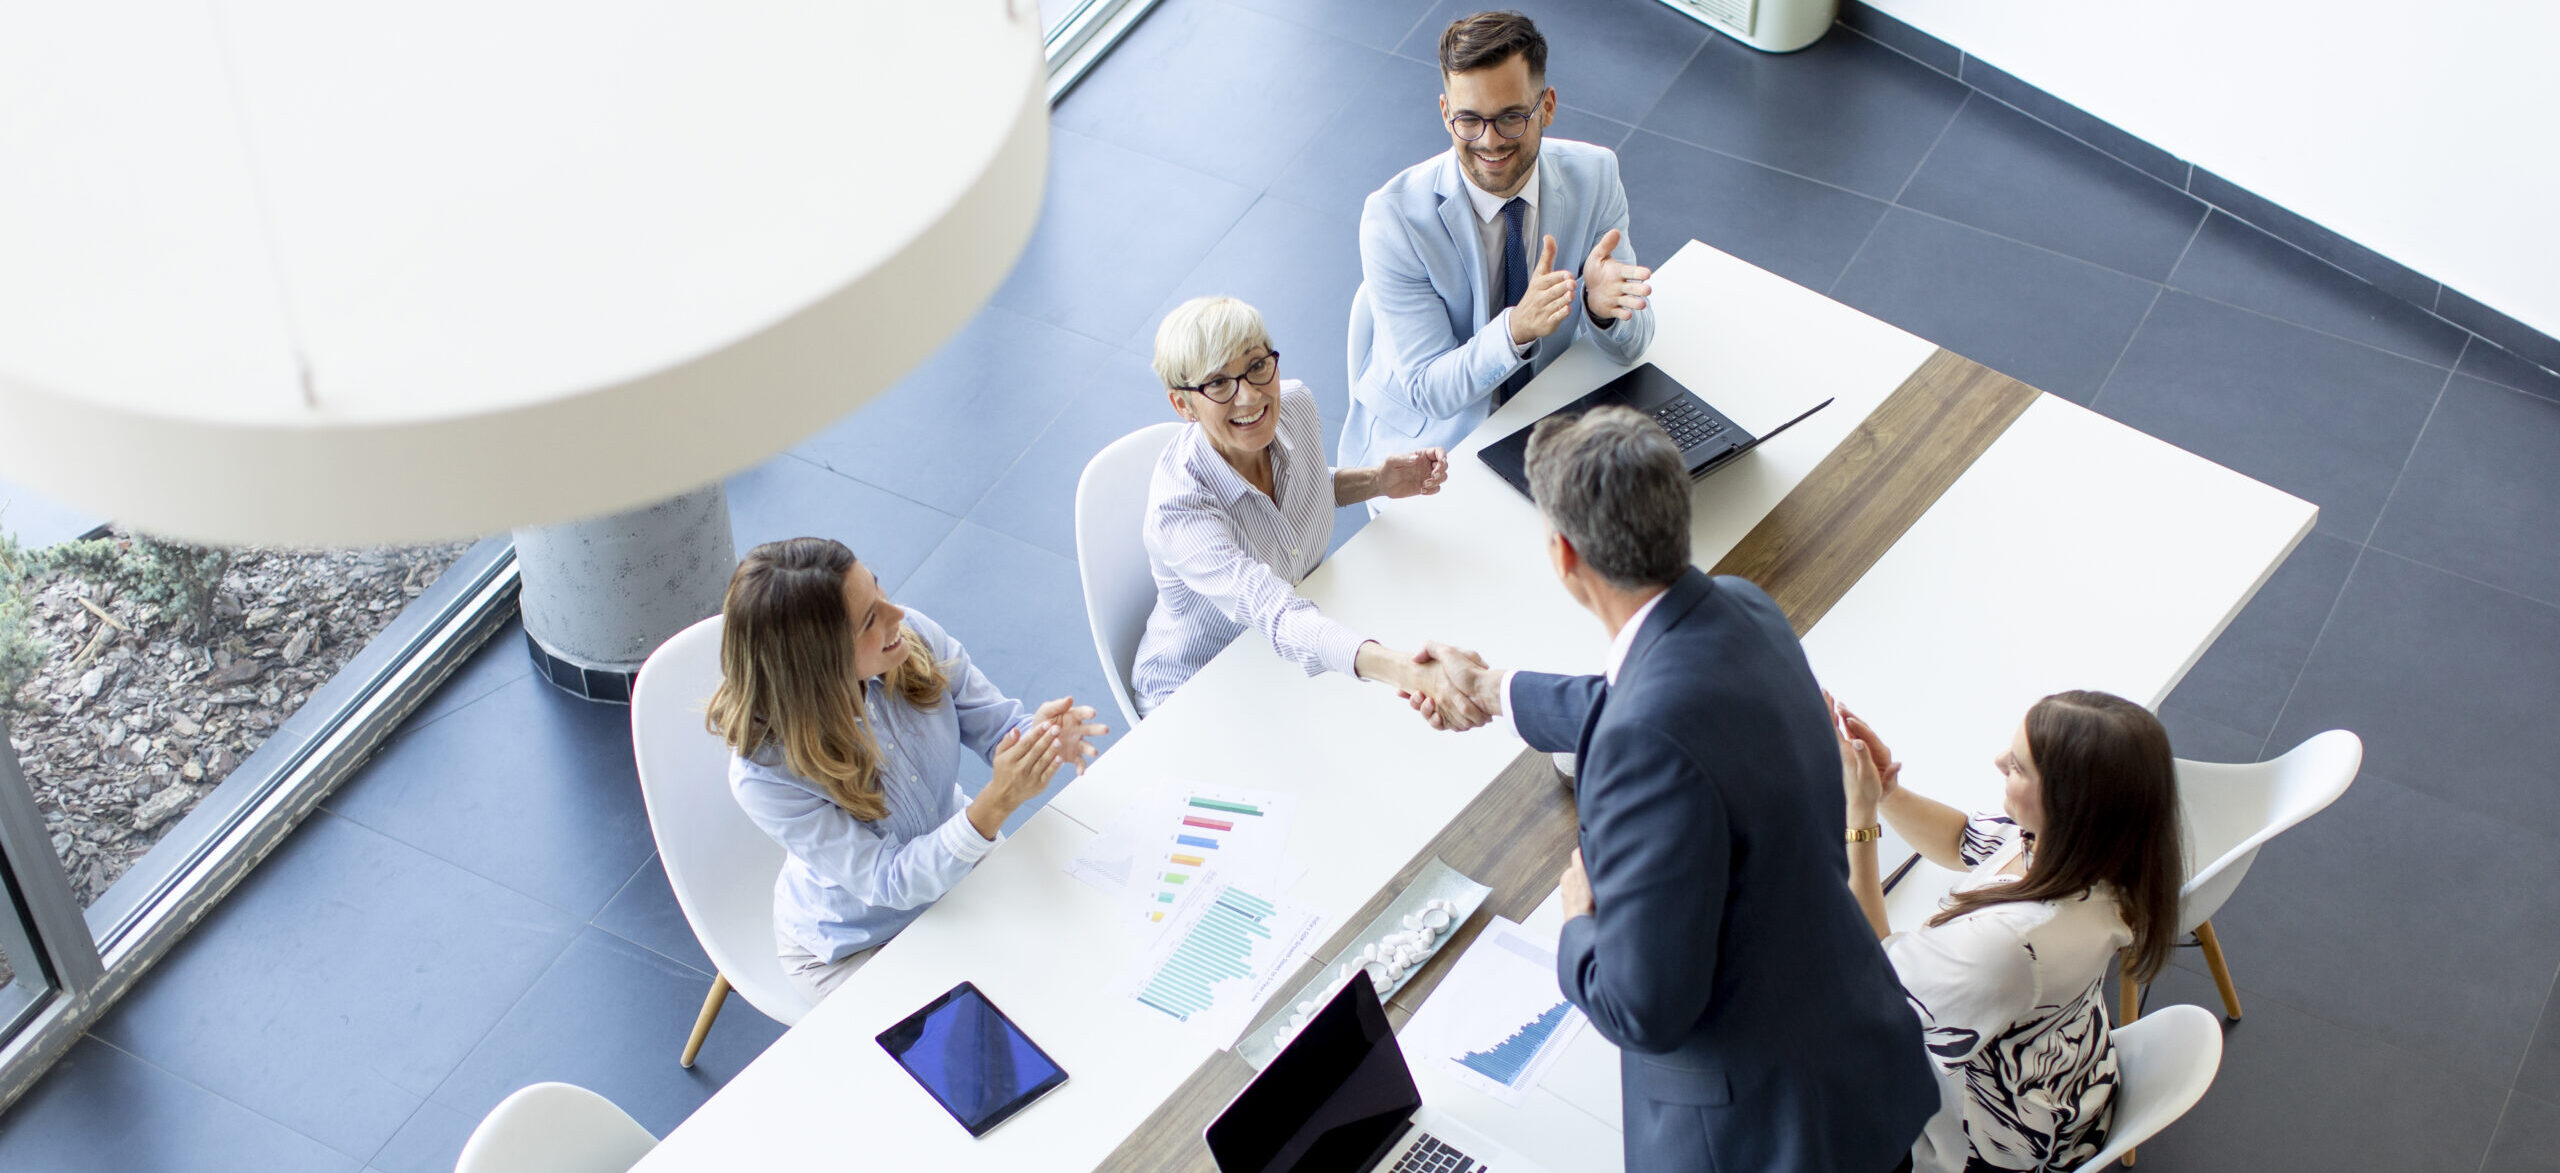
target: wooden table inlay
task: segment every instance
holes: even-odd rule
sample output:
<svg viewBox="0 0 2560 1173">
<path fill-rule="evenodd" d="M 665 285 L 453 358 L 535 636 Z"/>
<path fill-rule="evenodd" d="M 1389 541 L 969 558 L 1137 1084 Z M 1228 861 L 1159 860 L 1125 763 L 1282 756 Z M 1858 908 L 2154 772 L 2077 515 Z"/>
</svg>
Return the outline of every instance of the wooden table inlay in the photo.
<svg viewBox="0 0 2560 1173">
<path fill-rule="evenodd" d="M 1712 570 L 1749 578 L 1779 602 L 1799 635 L 1810 629 L 2037 397 L 2038 390 L 1942 349 L 1931 355 Z M 1400 1028 L 1494 915 L 1523 920 L 1551 894 L 1578 838 L 1574 806 L 1548 755 L 1526 750 L 1316 952 L 1331 958 L 1435 855 L 1460 872 L 1494 888 L 1482 907 L 1389 1002 L 1389 1018 Z M 1102 1165 L 1101 1169 L 1215 1173 L 1201 1133 L 1255 1072 L 1230 1050 L 1211 1055 Z M 1320 968 L 1309 962 L 1281 988 L 1295 991 Z"/>
</svg>

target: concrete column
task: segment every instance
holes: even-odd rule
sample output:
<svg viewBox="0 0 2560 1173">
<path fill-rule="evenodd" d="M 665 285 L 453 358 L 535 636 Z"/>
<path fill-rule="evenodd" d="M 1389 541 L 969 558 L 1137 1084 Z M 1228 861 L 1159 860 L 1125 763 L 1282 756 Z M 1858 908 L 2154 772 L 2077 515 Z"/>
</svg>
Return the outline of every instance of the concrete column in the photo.
<svg viewBox="0 0 2560 1173">
<path fill-rule="evenodd" d="M 513 531 L 521 578 L 521 608 L 531 654 L 543 675 L 558 686 L 591 700 L 628 704 L 630 682 L 650 653 L 682 628 L 719 612 L 736 557 L 724 489 L 717 483 L 652 506 L 593 519 Z"/>
</svg>

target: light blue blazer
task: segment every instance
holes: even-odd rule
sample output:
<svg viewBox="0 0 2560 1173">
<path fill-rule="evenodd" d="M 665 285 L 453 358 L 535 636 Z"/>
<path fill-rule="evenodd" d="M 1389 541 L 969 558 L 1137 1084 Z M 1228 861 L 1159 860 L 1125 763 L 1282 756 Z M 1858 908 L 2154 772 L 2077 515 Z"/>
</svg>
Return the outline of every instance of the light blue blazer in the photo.
<svg viewBox="0 0 2560 1173">
<path fill-rule="evenodd" d="M 1501 278 L 1489 270 L 1477 221 L 1454 152 L 1445 152 L 1400 173 L 1366 199 L 1360 224 L 1363 284 L 1355 299 L 1348 357 L 1351 393 L 1337 464 L 1344 467 L 1370 466 L 1388 456 L 1430 446 L 1453 447 L 1490 415 L 1492 393 L 1521 363 L 1503 331 L 1485 331 L 1484 291 Z M 1633 261 L 1626 199 L 1614 151 L 1563 138 L 1543 141 L 1538 166 L 1540 234 L 1556 237 L 1558 263 L 1579 266 L 1609 229 L 1622 231 L 1616 258 Z M 1618 362 L 1634 363 L 1648 347 L 1654 326 L 1650 307 L 1608 330 L 1592 329 L 1586 308 L 1579 307 L 1556 332 L 1534 344 L 1526 363 L 1542 371 L 1587 328 L 1602 351 Z"/>
</svg>

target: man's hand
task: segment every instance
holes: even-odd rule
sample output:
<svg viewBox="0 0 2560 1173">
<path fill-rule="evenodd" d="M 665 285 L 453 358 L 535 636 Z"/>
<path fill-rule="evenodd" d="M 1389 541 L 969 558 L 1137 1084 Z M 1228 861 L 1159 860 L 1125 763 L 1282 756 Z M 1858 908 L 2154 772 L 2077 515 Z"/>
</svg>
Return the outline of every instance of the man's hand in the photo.
<svg viewBox="0 0 2560 1173">
<path fill-rule="evenodd" d="M 1626 320 L 1646 307 L 1650 291 L 1650 269 L 1627 261 L 1619 261 L 1612 256 L 1623 238 L 1620 232 L 1613 228 L 1601 239 L 1587 258 L 1582 271 L 1588 310 L 1595 322 L 1603 326 L 1614 320 Z"/>
<path fill-rule="evenodd" d="M 1435 667 L 1438 676 L 1446 681 L 1454 694 L 1463 695 L 1465 704 L 1455 704 L 1448 695 L 1435 695 L 1429 691 L 1405 691 L 1401 693 L 1435 730 L 1462 731 L 1484 723 L 1501 712 L 1501 672 L 1491 669 L 1478 653 L 1431 640 L 1413 657 L 1417 664 Z"/>
<path fill-rule="evenodd" d="M 1378 468 L 1378 495 L 1392 499 L 1437 493 L 1448 475 L 1448 462 L 1444 448 L 1433 447 L 1387 458 Z"/>
<path fill-rule="evenodd" d="M 1565 919 L 1595 914 L 1596 906 L 1581 852 L 1578 847 L 1572 855 L 1568 866 L 1560 877 L 1562 911 Z"/>
<path fill-rule="evenodd" d="M 1572 309 L 1575 278 L 1571 272 L 1554 268 L 1556 242 L 1552 234 L 1544 237 L 1541 252 L 1533 268 L 1528 288 L 1509 311 L 1509 332 L 1514 345 L 1524 345 L 1553 333 L 1566 319 Z"/>
</svg>

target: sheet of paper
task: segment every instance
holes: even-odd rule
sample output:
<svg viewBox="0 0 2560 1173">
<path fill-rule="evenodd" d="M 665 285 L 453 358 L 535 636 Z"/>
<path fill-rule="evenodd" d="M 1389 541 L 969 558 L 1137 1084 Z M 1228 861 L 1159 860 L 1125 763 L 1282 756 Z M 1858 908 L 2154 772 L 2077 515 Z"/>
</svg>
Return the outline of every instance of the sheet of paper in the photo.
<svg viewBox="0 0 2560 1173">
<path fill-rule="evenodd" d="M 1519 1106 L 1586 1024 L 1585 1017 L 1564 998 L 1556 982 L 1553 934 L 1536 934 L 1507 919 L 1495 918 L 1463 954 L 1401 1034 L 1410 1061 L 1428 1065 L 1509 1106 Z"/>
<path fill-rule="evenodd" d="M 1322 918 L 1311 911 L 1279 904 L 1214 874 L 1205 874 L 1183 887 L 1152 945 L 1116 982 L 1118 993 L 1192 1028 L 1203 1040 L 1222 1050 L 1232 1045 L 1257 1012 L 1305 960 L 1317 941 Z"/>
<path fill-rule="evenodd" d="M 1253 892 L 1277 894 L 1306 869 L 1285 855 L 1295 805 L 1291 795 L 1182 782 L 1157 790 L 1094 837 L 1065 870 L 1086 884 L 1121 896 L 1125 923 L 1134 930 L 1152 934 L 1164 924 L 1187 888 L 1211 872 Z"/>
</svg>

